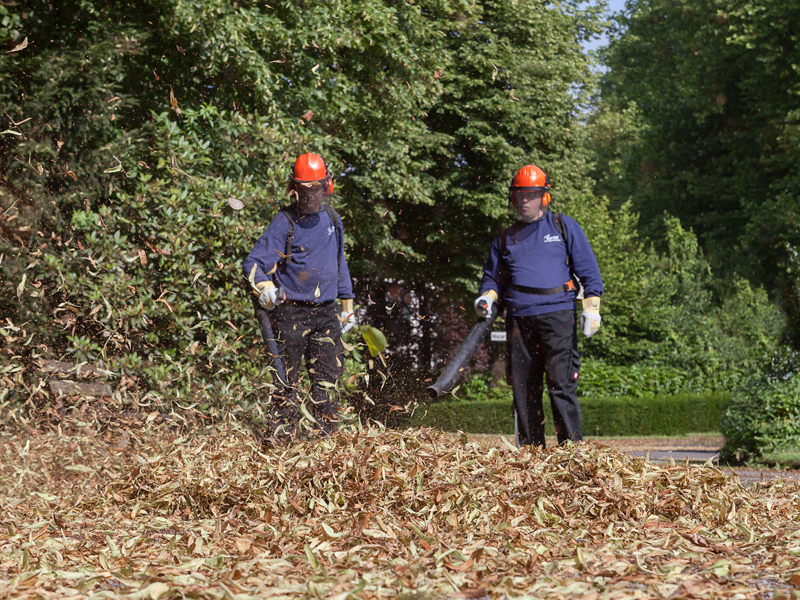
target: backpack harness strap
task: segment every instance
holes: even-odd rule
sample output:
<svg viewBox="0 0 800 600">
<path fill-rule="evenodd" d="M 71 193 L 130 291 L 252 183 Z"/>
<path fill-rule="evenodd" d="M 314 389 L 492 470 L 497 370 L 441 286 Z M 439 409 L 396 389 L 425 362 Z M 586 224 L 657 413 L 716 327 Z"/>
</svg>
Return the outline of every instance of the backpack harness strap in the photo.
<svg viewBox="0 0 800 600">
<path fill-rule="evenodd" d="M 291 252 L 294 235 L 294 222 L 292 215 L 295 213 L 293 204 L 292 206 L 281 208 L 280 212 L 284 214 L 288 221 L 288 230 L 286 240 L 285 250 L 283 258 L 288 262 L 291 261 Z M 339 226 L 336 211 L 330 204 L 321 204 L 322 207 L 329 217 L 335 229 L 336 229 L 339 255 L 341 253 L 342 241 L 342 232 Z"/>
<path fill-rule="evenodd" d="M 572 272 L 572 260 L 568 249 L 566 228 L 563 222 L 561 213 L 556 212 L 552 213 L 555 227 L 561 236 L 567 250 L 567 256 L 565 264 L 570 267 L 572 278 L 562 285 L 551 288 L 536 288 L 519 285 L 511 285 L 512 289 L 519 292 L 536 295 L 553 295 L 578 289 L 575 283 L 575 278 Z M 505 255 L 508 233 L 510 228 L 505 228 L 500 231 L 499 237 L 500 241 L 499 246 L 501 256 Z"/>
</svg>

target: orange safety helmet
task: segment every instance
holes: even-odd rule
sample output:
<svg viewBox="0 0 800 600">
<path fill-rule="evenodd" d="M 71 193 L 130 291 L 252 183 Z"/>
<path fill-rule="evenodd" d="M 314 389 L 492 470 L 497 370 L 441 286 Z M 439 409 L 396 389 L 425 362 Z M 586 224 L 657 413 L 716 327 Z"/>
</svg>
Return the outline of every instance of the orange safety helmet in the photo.
<svg viewBox="0 0 800 600">
<path fill-rule="evenodd" d="M 293 166 L 290 176 L 289 191 L 294 190 L 294 183 L 301 183 L 320 182 L 324 187 L 324 193 L 328 195 L 333 195 L 333 181 L 324 159 L 319 155 L 311 153 L 306 153 L 298 157 Z"/>
<path fill-rule="evenodd" d="M 520 169 L 512 179 L 509 190 L 511 200 L 514 191 L 544 191 L 542 202 L 542 208 L 547 207 L 551 201 L 549 177 L 538 167 L 534 165 L 526 165 Z"/>
</svg>

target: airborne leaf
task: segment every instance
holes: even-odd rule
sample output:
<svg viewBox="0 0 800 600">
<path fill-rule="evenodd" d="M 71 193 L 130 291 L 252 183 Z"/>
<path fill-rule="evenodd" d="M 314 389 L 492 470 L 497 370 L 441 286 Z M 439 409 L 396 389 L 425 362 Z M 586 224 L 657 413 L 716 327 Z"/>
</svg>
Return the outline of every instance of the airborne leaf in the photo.
<svg viewBox="0 0 800 600">
<path fill-rule="evenodd" d="M 233 197 L 228 197 L 227 201 L 231 208 L 237 211 L 243 209 L 245 205 L 242 201 L 238 199 Z"/>
<path fill-rule="evenodd" d="M 387 341 L 383 333 L 379 329 L 366 325 L 365 325 L 360 327 L 361 334 L 369 349 L 372 356 L 376 356 L 387 348 Z"/>
<path fill-rule="evenodd" d="M 7 54 L 16 52 L 20 51 L 24 49 L 28 46 L 28 37 L 25 37 L 23 41 L 19 44 L 15 46 L 12 50 L 6 52 Z"/>
<path fill-rule="evenodd" d="M 21 296 L 24 290 L 26 281 L 27 279 L 27 273 L 23 273 L 21 280 L 21 281 L 18 285 L 16 290 L 16 294 L 18 299 L 22 297 Z"/>
</svg>

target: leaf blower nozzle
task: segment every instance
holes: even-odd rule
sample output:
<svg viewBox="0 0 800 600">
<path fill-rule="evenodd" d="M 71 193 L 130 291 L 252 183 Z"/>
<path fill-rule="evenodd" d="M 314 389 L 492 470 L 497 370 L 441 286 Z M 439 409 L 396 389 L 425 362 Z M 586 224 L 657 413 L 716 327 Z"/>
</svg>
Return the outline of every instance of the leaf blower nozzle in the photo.
<svg viewBox="0 0 800 600">
<path fill-rule="evenodd" d="M 490 316 L 479 319 L 462 342 L 455 355 L 448 364 L 436 382 L 427 388 L 428 397 L 434 399 L 450 391 L 454 386 L 464 368 L 474 354 L 483 338 L 490 330 L 498 315 L 498 308 L 497 303 L 493 303 Z"/>
</svg>

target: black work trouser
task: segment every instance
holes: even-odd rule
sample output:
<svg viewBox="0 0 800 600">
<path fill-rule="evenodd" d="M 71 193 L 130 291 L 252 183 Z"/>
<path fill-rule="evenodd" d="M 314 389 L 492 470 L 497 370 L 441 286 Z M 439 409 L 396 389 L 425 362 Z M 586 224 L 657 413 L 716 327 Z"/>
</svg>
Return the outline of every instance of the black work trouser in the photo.
<svg viewBox="0 0 800 600">
<path fill-rule="evenodd" d="M 577 335 L 576 312 L 572 309 L 532 316 L 513 317 L 509 319 L 508 330 L 509 359 L 514 402 L 517 418 L 520 445 L 545 446 L 545 418 L 543 408 L 543 378 L 546 379 L 554 417 L 554 425 L 559 444 L 567 440 L 578 441 L 583 439 L 581 424 L 580 408 L 576 394 L 580 363 L 577 347 Z"/>
<path fill-rule="evenodd" d="M 335 385 L 343 372 L 344 354 L 341 339 L 341 326 L 337 318 L 336 304 L 332 301 L 318 304 L 287 301 L 277 307 L 270 313 L 279 353 L 283 361 L 288 387 L 277 392 L 274 396 L 276 415 L 280 423 L 293 428 L 299 419 L 296 390 L 301 374 L 301 365 L 304 358 L 311 383 L 313 414 L 321 431 L 326 434 L 336 430 L 338 401 Z"/>
</svg>

